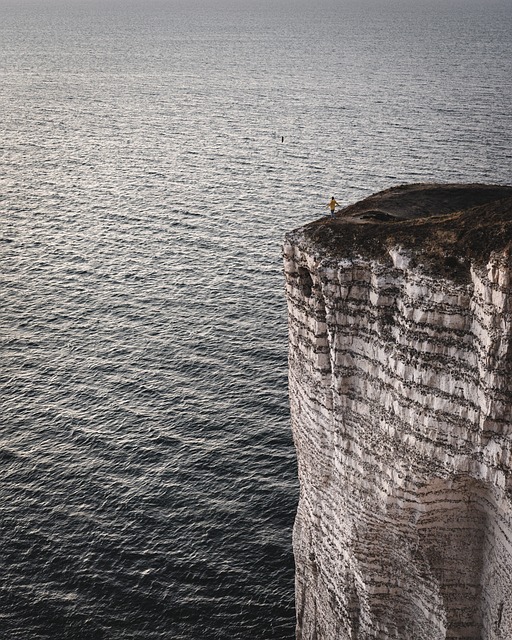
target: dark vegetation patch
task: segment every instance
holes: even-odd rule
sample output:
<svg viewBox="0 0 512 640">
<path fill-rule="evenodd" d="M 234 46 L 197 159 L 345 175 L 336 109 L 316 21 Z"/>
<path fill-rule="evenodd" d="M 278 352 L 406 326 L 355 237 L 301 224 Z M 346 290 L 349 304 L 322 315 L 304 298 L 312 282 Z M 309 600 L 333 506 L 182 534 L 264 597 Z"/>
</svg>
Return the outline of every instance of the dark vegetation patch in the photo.
<svg viewBox="0 0 512 640">
<path fill-rule="evenodd" d="M 512 187 L 487 185 L 406 185 L 384 191 L 344 209 L 334 218 L 325 218 L 306 225 L 303 229 L 306 241 L 322 249 L 322 253 L 334 258 L 358 256 L 390 262 L 389 249 L 401 246 L 412 256 L 415 263 L 424 267 L 434 274 L 459 280 L 467 280 L 471 263 L 485 264 L 493 251 L 501 252 L 508 248 L 512 249 Z"/>
</svg>

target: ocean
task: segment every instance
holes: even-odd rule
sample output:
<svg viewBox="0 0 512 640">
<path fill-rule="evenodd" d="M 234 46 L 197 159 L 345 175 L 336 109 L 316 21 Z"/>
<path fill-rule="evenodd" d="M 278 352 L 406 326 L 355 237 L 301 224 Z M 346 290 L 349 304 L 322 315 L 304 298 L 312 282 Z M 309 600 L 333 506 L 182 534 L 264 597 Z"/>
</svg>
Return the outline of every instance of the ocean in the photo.
<svg viewBox="0 0 512 640">
<path fill-rule="evenodd" d="M 286 231 L 326 214 L 330 196 L 345 205 L 384 188 L 414 181 L 511 183 L 512 5 L 507 1 L 376 0 L 372 3 L 245 0 L 98 1 L 0 0 L 0 147 L 1 365 L 0 638 L 7 640 L 292 640 L 294 633 L 294 571 L 291 535 L 299 491 L 287 400 L 287 325 L 280 243 Z"/>
</svg>

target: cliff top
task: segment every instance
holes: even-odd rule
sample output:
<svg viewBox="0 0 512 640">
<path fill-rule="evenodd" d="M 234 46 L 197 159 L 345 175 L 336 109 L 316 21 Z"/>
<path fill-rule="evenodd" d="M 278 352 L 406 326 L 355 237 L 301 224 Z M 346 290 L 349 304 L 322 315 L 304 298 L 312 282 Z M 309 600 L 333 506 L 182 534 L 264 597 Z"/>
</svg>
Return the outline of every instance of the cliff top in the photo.
<svg viewBox="0 0 512 640">
<path fill-rule="evenodd" d="M 399 246 L 414 256 L 415 263 L 425 266 L 430 271 L 459 279 L 469 275 L 469 262 L 486 263 L 492 252 L 500 252 L 512 246 L 512 186 L 469 184 L 414 184 L 395 187 L 378 193 L 338 211 L 334 217 L 325 217 L 288 234 L 290 240 L 306 244 L 324 257 L 339 258 L 361 257 L 389 261 L 389 249 Z"/>
</svg>

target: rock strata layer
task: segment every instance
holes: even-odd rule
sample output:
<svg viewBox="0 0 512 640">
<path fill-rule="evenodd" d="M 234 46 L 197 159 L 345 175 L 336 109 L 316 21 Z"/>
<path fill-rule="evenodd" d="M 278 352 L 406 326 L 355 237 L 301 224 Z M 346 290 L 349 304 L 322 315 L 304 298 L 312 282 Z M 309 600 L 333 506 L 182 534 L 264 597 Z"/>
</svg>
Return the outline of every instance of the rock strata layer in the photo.
<svg viewBox="0 0 512 640">
<path fill-rule="evenodd" d="M 512 639 L 512 187 L 477 185 L 409 185 L 385 191 L 287 235 L 283 248 L 289 313 L 289 385 L 293 432 L 298 458 L 301 492 L 294 532 L 298 640 L 389 639 L 411 640 L 472 639 Z"/>
</svg>

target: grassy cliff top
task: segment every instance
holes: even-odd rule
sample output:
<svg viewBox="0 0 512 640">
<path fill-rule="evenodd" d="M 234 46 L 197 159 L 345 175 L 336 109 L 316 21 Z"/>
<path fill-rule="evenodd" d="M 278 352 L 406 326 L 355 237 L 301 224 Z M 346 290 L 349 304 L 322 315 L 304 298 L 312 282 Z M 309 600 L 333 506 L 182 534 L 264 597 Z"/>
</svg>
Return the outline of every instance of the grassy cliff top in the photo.
<svg viewBox="0 0 512 640">
<path fill-rule="evenodd" d="M 435 273 L 460 279 L 468 275 L 470 262 L 485 263 L 492 252 L 500 252 L 512 247 L 512 186 L 469 184 L 414 184 L 395 187 L 378 193 L 338 211 L 334 218 L 326 217 L 311 223 L 288 235 L 292 242 L 301 240 L 327 258 L 348 258 L 356 256 L 389 261 L 389 249 L 400 246 L 411 255 L 414 261 Z"/>
</svg>

